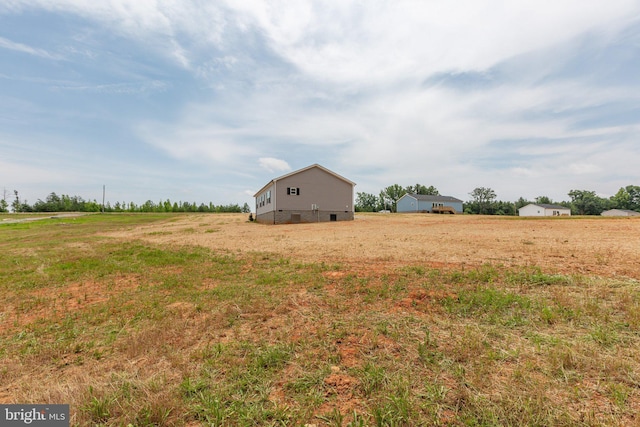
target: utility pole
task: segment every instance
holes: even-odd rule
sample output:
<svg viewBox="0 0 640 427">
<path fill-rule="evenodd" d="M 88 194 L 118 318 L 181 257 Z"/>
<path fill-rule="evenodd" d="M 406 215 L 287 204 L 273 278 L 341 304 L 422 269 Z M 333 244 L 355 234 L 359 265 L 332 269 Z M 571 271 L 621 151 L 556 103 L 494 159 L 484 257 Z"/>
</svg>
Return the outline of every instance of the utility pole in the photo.
<svg viewBox="0 0 640 427">
<path fill-rule="evenodd" d="M 105 195 L 106 187 L 107 186 L 103 185 L 103 190 L 102 207 L 102 212 L 104 215 L 105 209 Z"/>
</svg>

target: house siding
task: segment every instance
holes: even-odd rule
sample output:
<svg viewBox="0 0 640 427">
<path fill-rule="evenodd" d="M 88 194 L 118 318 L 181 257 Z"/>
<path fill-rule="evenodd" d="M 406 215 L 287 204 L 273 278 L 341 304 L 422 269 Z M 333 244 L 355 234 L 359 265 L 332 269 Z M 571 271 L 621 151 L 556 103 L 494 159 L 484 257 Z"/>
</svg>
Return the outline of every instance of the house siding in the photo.
<svg viewBox="0 0 640 427">
<path fill-rule="evenodd" d="M 256 217 L 258 218 L 270 212 L 273 212 L 275 208 L 275 183 L 265 188 L 255 197 L 256 205 Z M 271 200 L 267 199 L 267 195 L 271 195 L 270 199 Z M 261 200 L 264 195 L 264 205 Z"/>
<path fill-rule="evenodd" d="M 518 209 L 519 216 L 527 217 L 564 216 L 571 216 L 571 211 L 567 208 L 558 206 L 550 207 L 543 206 L 532 204 L 530 204 L 525 206 Z"/>
<path fill-rule="evenodd" d="M 640 216 L 640 212 L 630 211 L 632 210 L 615 209 L 611 209 L 613 210 L 608 210 L 601 213 L 602 216 L 620 216 L 625 217 L 636 216 Z"/>
<path fill-rule="evenodd" d="M 397 212 L 412 212 L 431 213 L 435 203 L 438 206 L 448 206 L 453 208 L 458 213 L 463 213 L 462 201 L 449 200 L 444 196 L 446 198 L 433 197 L 431 200 L 428 196 L 425 200 L 421 200 L 409 194 L 405 194 L 397 201 Z"/>
<path fill-rule="evenodd" d="M 397 207 L 396 205 L 397 212 L 419 212 L 418 200 L 409 195 L 405 193 L 397 202 Z"/>
<path fill-rule="evenodd" d="M 316 165 L 276 179 L 255 195 L 256 201 L 256 218 L 257 222 L 276 224 L 302 222 L 300 223 L 354 220 L 353 203 L 353 183 L 340 178 L 321 167 Z M 272 202 L 263 204 L 262 201 L 270 191 Z M 296 189 L 295 195 L 290 189 Z M 315 205 L 317 209 L 311 209 Z"/>
<path fill-rule="evenodd" d="M 317 168 L 312 168 L 297 174 L 289 176 L 277 181 L 276 197 L 277 197 L 277 210 L 311 210 L 312 204 L 318 205 L 320 210 L 325 211 L 335 210 L 339 211 L 352 210 L 353 192 L 353 186 L 329 173 Z M 287 188 L 296 188 L 300 190 L 300 195 L 291 195 L 287 194 Z"/>
</svg>

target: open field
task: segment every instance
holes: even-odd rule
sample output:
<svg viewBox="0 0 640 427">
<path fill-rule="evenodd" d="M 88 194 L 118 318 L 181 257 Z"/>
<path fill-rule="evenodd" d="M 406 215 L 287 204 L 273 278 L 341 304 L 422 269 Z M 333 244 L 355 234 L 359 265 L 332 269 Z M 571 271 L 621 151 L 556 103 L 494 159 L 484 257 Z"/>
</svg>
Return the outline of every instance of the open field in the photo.
<svg viewBox="0 0 640 427">
<path fill-rule="evenodd" d="M 359 214 L 353 222 L 267 226 L 247 222 L 245 214 L 140 215 L 102 215 L 0 224 L 0 286 L 4 297 L 0 315 L 0 403 L 70 403 L 73 425 L 291 425 L 295 426 L 534 425 L 637 425 L 640 419 L 640 220 L 623 218 L 569 218 L 537 219 L 461 216 Z"/>
<path fill-rule="evenodd" d="M 583 274 L 613 277 L 620 276 L 640 279 L 640 220 L 625 218 L 557 218 L 553 219 L 508 217 L 419 215 L 411 214 L 357 214 L 355 222 L 340 222 L 332 224 L 298 224 L 262 227 L 246 222 L 246 215 L 219 216 L 213 221 L 200 221 L 208 217 L 196 217 L 162 225 L 161 231 L 155 224 L 113 234 L 119 237 L 133 237 L 160 244 L 188 244 L 237 253 L 263 252 L 307 262 L 344 263 L 351 268 L 375 270 L 418 263 L 424 266 L 474 267 L 488 263 L 510 267 L 539 267 L 551 273 Z"/>
</svg>

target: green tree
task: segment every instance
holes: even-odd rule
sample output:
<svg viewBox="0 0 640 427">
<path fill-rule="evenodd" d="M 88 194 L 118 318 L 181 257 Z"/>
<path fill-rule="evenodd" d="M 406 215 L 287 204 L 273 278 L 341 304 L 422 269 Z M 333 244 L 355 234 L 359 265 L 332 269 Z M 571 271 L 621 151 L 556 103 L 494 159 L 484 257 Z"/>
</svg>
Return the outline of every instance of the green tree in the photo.
<svg viewBox="0 0 640 427">
<path fill-rule="evenodd" d="M 489 213 L 488 211 L 491 204 L 493 203 L 497 196 L 494 190 L 490 188 L 482 187 L 475 188 L 469 195 L 472 197 L 474 203 L 476 203 L 478 207 L 479 214 Z"/>
<path fill-rule="evenodd" d="M 67 211 L 63 198 L 59 197 L 55 192 L 51 192 L 47 197 L 45 201 L 39 199 L 33 206 L 33 211 L 38 212 L 62 212 Z"/>
<path fill-rule="evenodd" d="M 95 199 L 92 201 L 86 201 L 84 204 L 84 209 L 82 209 L 86 212 L 99 212 L 102 210 L 102 206 L 100 202 L 99 204 Z"/>
<path fill-rule="evenodd" d="M 531 203 L 531 202 L 526 199 L 522 197 L 520 197 L 515 203 L 515 209 L 519 209 Z"/>
<path fill-rule="evenodd" d="M 14 190 L 14 193 L 15 199 L 12 203 L 12 208 L 13 212 L 19 212 L 23 211 L 21 209 L 22 205 L 19 198 L 19 194 L 17 190 Z"/>
<path fill-rule="evenodd" d="M 404 188 L 397 184 L 394 184 L 383 189 L 380 194 L 380 199 L 385 207 L 389 207 L 392 212 L 397 212 L 397 202 L 403 195 L 407 193 Z"/>
<path fill-rule="evenodd" d="M 151 200 L 147 200 L 140 208 L 141 212 L 149 213 L 150 212 L 154 212 L 156 206 L 154 202 Z"/>
<path fill-rule="evenodd" d="M 608 200 L 601 198 L 596 195 L 595 191 L 579 190 L 572 190 L 567 194 L 570 196 L 572 209 L 577 215 L 598 215 L 603 211 L 608 208 Z"/>
<path fill-rule="evenodd" d="M 404 189 L 406 193 L 423 195 L 440 195 L 439 191 L 433 186 L 431 186 L 427 187 L 421 184 L 418 183 L 413 186 L 408 186 Z"/>
<path fill-rule="evenodd" d="M 497 201 L 492 206 L 491 214 L 496 215 L 507 215 L 511 216 L 516 215 L 516 211 L 514 203 L 511 202 Z"/>
<path fill-rule="evenodd" d="M 538 204 L 553 204 L 553 202 L 549 197 L 545 196 L 539 196 L 535 198 L 535 202 Z"/>
<path fill-rule="evenodd" d="M 8 209 L 9 205 L 7 201 L 8 192 L 5 187 L 4 189 L 3 187 L 3 193 L 2 198 L 0 201 L 0 212 L 8 212 Z"/>
<path fill-rule="evenodd" d="M 362 192 L 358 192 L 356 199 L 355 210 L 359 212 L 372 212 L 376 211 L 379 203 L 378 197 L 373 194 L 369 193 Z"/>
<path fill-rule="evenodd" d="M 640 186 L 630 185 L 619 189 L 619 191 L 613 196 L 610 199 L 612 207 L 620 209 L 626 209 L 640 211 Z"/>
</svg>

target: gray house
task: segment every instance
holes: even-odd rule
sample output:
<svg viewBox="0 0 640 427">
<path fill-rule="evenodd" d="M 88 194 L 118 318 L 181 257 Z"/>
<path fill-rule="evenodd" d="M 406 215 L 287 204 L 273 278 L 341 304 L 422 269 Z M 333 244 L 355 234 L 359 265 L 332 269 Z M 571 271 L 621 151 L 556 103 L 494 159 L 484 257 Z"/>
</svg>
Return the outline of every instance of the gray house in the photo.
<svg viewBox="0 0 640 427">
<path fill-rule="evenodd" d="M 355 183 L 317 164 L 307 167 L 271 180 L 255 194 L 256 221 L 270 224 L 301 223 L 354 220 L 354 189 Z"/>
<path fill-rule="evenodd" d="M 411 194 L 407 193 L 400 198 L 397 202 L 397 212 L 411 212 L 434 213 L 462 213 L 463 211 L 462 201 L 456 198 L 448 196 L 421 195 L 417 194 Z"/>
<path fill-rule="evenodd" d="M 624 209 L 610 209 L 612 210 L 608 210 L 601 213 L 602 216 L 621 216 L 625 217 L 636 216 L 640 216 L 640 212 Z"/>
</svg>

